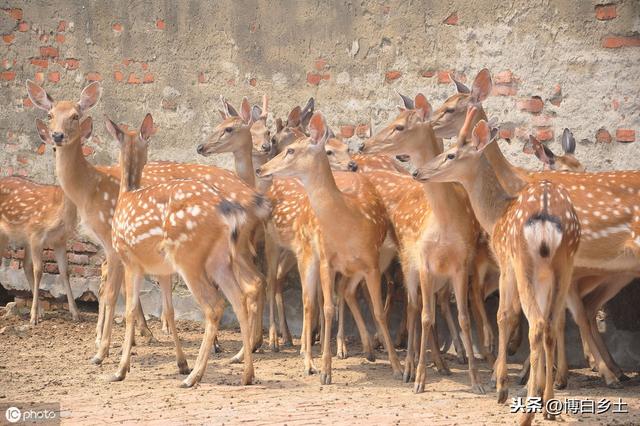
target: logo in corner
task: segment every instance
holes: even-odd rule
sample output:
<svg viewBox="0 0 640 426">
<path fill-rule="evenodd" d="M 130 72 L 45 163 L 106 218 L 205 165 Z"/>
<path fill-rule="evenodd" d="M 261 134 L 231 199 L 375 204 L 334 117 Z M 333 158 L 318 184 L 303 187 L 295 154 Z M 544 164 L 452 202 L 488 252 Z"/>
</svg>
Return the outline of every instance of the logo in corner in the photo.
<svg viewBox="0 0 640 426">
<path fill-rule="evenodd" d="M 16 423 L 21 420 L 21 412 L 19 408 L 15 407 L 8 407 L 5 413 L 6 420 L 10 423 Z"/>
</svg>

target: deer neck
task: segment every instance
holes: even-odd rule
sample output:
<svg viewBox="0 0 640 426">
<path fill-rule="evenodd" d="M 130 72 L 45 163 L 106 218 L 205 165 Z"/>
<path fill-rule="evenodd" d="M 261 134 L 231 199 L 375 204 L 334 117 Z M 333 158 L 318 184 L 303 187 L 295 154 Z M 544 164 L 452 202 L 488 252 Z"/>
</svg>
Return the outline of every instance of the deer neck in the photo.
<svg viewBox="0 0 640 426">
<path fill-rule="evenodd" d="M 251 135 L 247 130 L 246 135 L 242 135 L 243 140 L 240 148 L 233 151 L 236 174 L 248 185 L 254 188 L 256 183 L 254 166 L 252 156 L 252 142 Z"/>
<path fill-rule="evenodd" d="M 138 155 L 134 152 L 126 152 L 122 151 L 120 161 L 121 176 L 120 183 L 120 192 L 121 194 L 134 191 L 140 188 L 143 168 L 146 162 L 146 158 L 142 155 Z"/>
<path fill-rule="evenodd" d="M 95 188 L 100 179 L 100 172 L 91 164 L 87 161 L 82 152 L 80 137 L 79 136 L 64 146 L 56 147 L 55 164 L 56 162 L 56 175 L 65 194 L 76 206 L 80 207 L 85 205 L 89 202 Z"/>
<path fill-rule="evenodd" d="M 475 174 L 473 172 L 473 177 L 465 178 L 461 182 L 467 193 L 475 215 L 481 225 L 486 232 L 492 235 L 494 226 L 498 220 L 504 213 L 509 205 L 514 200 L 513 196 L 509 194 L 501 184 L 498 176 L 491 165 L 488 159 L 482 154 Z"/>
<path fill-rule="evenodd" d="M 321 226 L 325 229 L 332 224 L 336 222 L 336 218 L 344 217 L 348 217 L 351 213 L 347 206 L 342 193 L 337 186 L 327 158 L 324 154 L 319 156 L 312 165 L 300 179 L 309 198 L 310 204 L 316 215 Z"/>
</svg>

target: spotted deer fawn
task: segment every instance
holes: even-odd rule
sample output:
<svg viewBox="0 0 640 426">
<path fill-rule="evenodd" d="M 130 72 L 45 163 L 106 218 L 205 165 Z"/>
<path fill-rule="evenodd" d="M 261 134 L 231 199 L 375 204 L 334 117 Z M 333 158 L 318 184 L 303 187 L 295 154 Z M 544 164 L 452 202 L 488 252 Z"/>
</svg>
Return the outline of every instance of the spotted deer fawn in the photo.
<svg viewBox="0 0 640 426">
<path fill-rule="evenodd" d="M 500 302 L 498 314 L 499 340 L 499 356 L 497 361 L 498 401 L 503 403 L 508 396 L 506 361 L 507 325 L 522 308 L 530 325 L 529 340 L 531 351 L 531 372 L 527 393 L 527 397 L 543 397 L 543 402 L 553 398 L 553 378 L 554 354 L 560 319 L 564 314 L 566 297 L 571 281 L 574 257 L 580 242 L 580 224 L 568 193 L 563 187 L 544 180 L 531 183 L 522 180 L 518 183 L 521 188 L 516 197 L 511 196 L 500 183 L 490 163 L 484 158 L 483 153 L 492 142 L 489 127 L 484 119 L 473 127 L 471 142 L 466 141 L 477 108 L 471 106 L 459 136 L 458 144 L 438 156 L 413 174 L 417 180 L 433 182 L 459 182 L 464 186 L 476 216 L 482 226 L 491 236 L 491 245 L 500 266 Z M 535 413 L 524 413 L 521 424 L 530 424 Z"/>
<path fill-rule="evenodd" d="M 147 145 L 153 132 L 153 119 L 148 113 L 139 131 L 126 131 L 111 121 L 107 120 L 107 130 L 121 146 L 120 161 L 121 171 L 120 194 L 113 218 L 113 246 L 125 264 L 126 306 L 126 333 L 120 365 L 112 380 L 122 380 L 130 367 L 130 353 L 133 340 L 134 308 L 139 302 L 138 297 L 144 274 L 167 275 L 174 272 L 180 273 L 205 315 L 205 334 L 194 369 L 182 383 L 183 387 L 194 386 L 203 376 L 223 306 L 218 288 L 230 302 L 239 321 L 245 348 L 251 348 L 251 323 L 256 317 L 249 312 L 255 310 L 256 298 L 260 285 L 260 278 L 250 267 L 250 263 L 238 255 L 237 247 L 239 230 L 244 224 L 246 214 L 241 206 L 224 198 L 212 187 L 201 181 L 188 179 L 172 180 L 140 188 L 141 178 L 147 155 Z M 251 351 L 245 350 L 242 384 L 251 384 L 254 375 Z"/>
<path fill-rule="evenodd" d="M 48 247 L 52 248 L 66 292 L 70 312 L 74 321 L 79 321 L 79 316 L 69 281 L 66 247 L 68 238 L 74 234 L 77 222 L 75 206 L 65 196 L 59 186 L 38 184 L 22 177 L 5 177 L 0 180 L 0 254 L 4 252 L 9 242 L 24 245 L 25 251 L 23 267 L 25 275 L 32 291 L 32 303 L 30 317 L 31 324 L 36 325 L 39 320 L 39 291 L 43 270 L 43 248 Z"/>
<path fill-rule="evenodd" d="M 411 232 L 400 228 L 402 239 L 400 254 L 408 293 L 407 324 L 409 336 L 404 379 L 409 382 L 416 367 L 414 391 L 423 392 L 426 381 L 426 348 L 428 336 L 434 323 L 436 293 L 451 280 L 458 307 L 458 321 L 460 325 L 463 345 L 468 358 L 469 372 L 473 391 L 482 395 L 485 391 L 479 380 L 471 337 L 468 309 L 468 279 L 479 235 L 479 228 L 465 194 L 459 187 L 450 183 L 424 183 L 422 189 L 424 196 L 419 204 L 405 205 L 404 217 L 410 219 Z M 442 142 L 436 139 L 429 121 L 431 107 L 424 96 L 419 93 L 411 104 L 413 108 L 401 111 L 398 117 L 365 144 L 363 152 L 408 155 L 416 166 L 420 167 L 442 152 Z M 422 332 L 418 364 L 415 368 L 413 337 L 418 307 L 418 288 L 422 296 Z M 490 351 L 485 349 L 486 356 L 490 357 Z"/>
<path fill-rule="evenodd" d="M 384 345 L 389 354 L 390 362 L 395 375 L 401 375 L 399 362 L 384 317 L 381 298 L 379 260 L 379 252 L 387 233 L 387 222 L 384 207 L 370 183 L 363 177 L 354 173 L 340 173 L 332 174 L 325 150 L 327 138 L 327 127 L 321 114 L 315 113 L 309 123 L 310 137 L 292 143 L 282 152 L 256 171 L 259 177 L 279 176 L 299 177 L 309 198 L 311 208 L 301 212 L 301 226 L 295 231 L 309 234 L 313 240 L 315 250 L 301 254 L 298 260 L 301 273 L 314 264 L 313 258 L 317 253 L 320 279 L 322 291 L 325 328 L 323 339 L 323 361 L 320 378 L 323 384 L 331 384 L 331 352 L 330 333 L 334 310 L 333 301 L 334 280 L 337 272 L 349 277 L 349 281 L 358 283 L 364 278 L 373 304 L 376 323 L 382 334 Z M 304 311 L 306 324 L 311 324 L 315 294 L 315 284 L 303 283 Z M 311 330 L 309 326 L 305 330 L 305 372 L 310 373 L 315 370 L 311 355 Z M 339 188 L 339 180 L 350 182 L 344 193 Z M 349 230 L 348 238 L 344 238 L 345 229 Z M 335 217 L 341 217 L 337 223 Z"/>
<path fill-rule="evenodd" d="M 530 145 L 536 156 L 543 164 L 545 170 L 551 170 L 577 172 L 584 172 L 585 168 L 575 156 L 576 142 L 572 133 L 568 128 L 564 128 L 561 143 L 564 155 L 555 155 L 551 149 L 539 142 L 536 138 L 530 137 L 529 143 L 525 146 L 526 150 Z"/>
<path fill-rule="evenodd" d="M 600 307 L 629 283 L 631 278 L 640 275 L 640 208 L 637 204 L 637 194 L 640 190 L 640 171 L 615 171 L 588 173 L 547 171 L 533 172 L 512 165 L 502 153 L 497 143 L 492 143 L 484 150 L 484 155 L 491 164 L 500 182 L 508 193 L 513 195 L 518 189 L 515 184 L 520 181 L 533 182 L 548 180 L 556 184 L 561 184 L 569 193 L 581 224 L 582 237 L 575 261 L 575 277 L 567 304 L 580 326 L 582 340 L 587 342 L 594 358 L 593 362 L 609 387 L 620 387 L 620 381 L 628 379 L 613 361 L 595 325 L 595 314 Z M 470 89 L 460 83 L 457 94 L 452 96 L 434 113 L 432 122 L 436 136 L 446 138 L 456 136 L 465 120 L 467 107 L 475 104 L 479 108 L 472 125 L 481 120 L 486 120 L 486 114 Z M 584 298 L 585 316 L 590 325 L 578 319 L 581 315 L 579 305 L 571 303 L 573 287 L 577 287 L 578 297 Z M 486 68 L 479 72 L 474 81 L 474 85 L 491 84 L 491 76 Z M 566 386 L 566 366 L 559 366 L 559 377 L 565 377 L 557 385 Z"/>
</svg>

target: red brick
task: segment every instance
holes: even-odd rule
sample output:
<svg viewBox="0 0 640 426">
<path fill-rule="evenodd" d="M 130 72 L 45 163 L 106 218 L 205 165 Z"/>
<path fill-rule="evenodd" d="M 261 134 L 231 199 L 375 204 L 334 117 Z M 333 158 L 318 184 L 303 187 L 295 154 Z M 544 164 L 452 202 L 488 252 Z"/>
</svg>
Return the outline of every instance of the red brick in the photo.
<svg viewBox="0 0 640 426">
<path fill-rule="evenodd" d="M 29 97 L 25 97 L 24 99 L 23 97 L 23 107 L 28 108 L 34 107 L 33 106 L 33 104 L 30 98 Z"/>
<path fill-rule="evenodd" d="M 114 23 L 112 26 L 113 31 L 117 32 L 121 32 L 123 30 L 123 26 L 119 23 Z"/>
<path fill-rule="evenodd" d="M 29 158 L 23 155 L 18 155 L 16 158 L 18 162 L 19 163 L 25 165 L 29 164 L 30 163 Z"/>
<path fill-rule="evenodd" d="M 65 41 L 65 36 L 62 34 L 56 34 L 55 39 L 56 42 L 60 44 L 63 44 Z"/>
<path fill-rule="evenodd" d="M 444 84 L 451 83 L 450 75 L 450 71 L 448 70 L 440 70 L 442 71 L 437 71 L 437 76 L 438 84 Z"/>
<path fill-rule="evenodd" d="M 28 31 L 30 27 L 29 23 L 23 21 L 18 24 L 18 31 L 22 32 L 26 32 Z"/>
<path fill-rule="evenodd" d="M 319 85 L 322 80 L 329 80 L 331 75 L 327 74 L 323 74 L 313 73 L 309 72 L 308 74 L 307 72 L 307 82 L 312 85 Z"/>
<path fill-rule="evenodd" d="M 368 138 L 369 136 L 369 125 L 367 124 L 358 124 L 355 130 L 356 135 L 361 138 Z"/>
<path fill-rule="evenodd" d="M 44 266 L 44 272 L 50 274 L 59 274 L 59 272 L 58 267 L 56 263 L 45 263 Z"/>
<path fill-rule="evenodd" d="M 48 249 L 44 249 L 46 250 L 43 250 L 43 261 L 54 261 L 55 259 L 54 253 L 53 250 Z"/>
<path fill-rule="evenodd" d="M 140 80 L 135 74 L 136 73 L 130 73 L 128 77 L 127 82 L 129 84 L 140 84 L 141 81 Z"/>
<path fill-rule="evenodd" d="M 517 105 L 519 110 L 528 112 L 533 113 L 538 113 L 542 111 L 544 104 L 541 98 L 537 96 L 535 96 L 528 99 L 523 99 L 518 101 Z"/>
<path fill-rule="evenodd" d="M 124 76 L 122 72 L 120 71 L 115 71 L 114 74 L 114 79 L 119 82 L 121 82 L 123 80 Z"/>
<path fill-rule="evenodd" d="M 458 12 L 454 12 L 450 14 L 443 22 L 448 25 L 458 25 L 459 19 L 457 13 Z"/>
<path fill-rule="evenodd" d="M 80 62 L 78 59 L 71 58 L 67 58 L 64 62 L 64 67 L 69 70 L 75 70 L 79 68 Z"/>
<path fill-rule="evenodd" d="M 165 28 L 165 21 L 161 19 L 157 19 L 156 22 L 156 28 L 160 30 L 164 30 Z"/>
<path fill-rule="evenodd" d="M 21 21 L 23 18 L 23 13 L 22 9 L 16 8 L 11 8 L 9 9 L 3 9 L 3 11 L 7 13 L 10 16 L 17 21 Z"/>
<path fill-rule="evenodd" d="M 48 34 L 42 34 L 39 36 L 39 40 L 43 42 L 43 43 L 47 43 L 49 39 L 49 38 Z"/>
<path fill-rule="evenodd" d="M 249 84 L 254 87 L 258 86 L 257 85 L 257 80 L 256 78 L 252 78 L 249 80 Z"/>
<path fill-rule="evenodd" d="M 48 74 L 48 80 L 53 83 L 56 83 L 60 81 L 60 73 L 56 71 L 57 72 L 52 72 Z"/>
<path fill-rule="evenodd" d="M 145 70 L 145 72 L 148 68 L 148 63 L 141 63 L 142 70 Z"/>
<path fill-rule="evenodd" d="M 11 81 L 15 79 L 16 73 L 13 71 L 4 71 L 0 73 L 0 80 L 7 81 Z"/>
<path fill-rule="evenodd" d="M 198 78 L 198 83 L 199 83 L 203 84 L 207 82 L 207 78 L 204 72 L 199 72 L 198 75 L 197 80 Z"/>
<path fill-rule="evenodd" d="M 388 83 L 392 81 L 396 80 L 400 78 L 402 74 L 400 71 L 394 70 L 390 70 L 392 71 L 387 71 L 385 74 L 385 81 Z"/>
<path fill-rule="evenodd" d="M 83 265 L 89 264 L 89 256 L 86 254 L 84 254 L 68 253 L 67 256 L 69 263 Z"/>
<path fill-rule="evenodd" d="M 595 13 L 596 19 L 603 21 L 605 20 L 609 20 L 613 19 L 617 17 L 616 6 L 615 4 L 605 4 L 601 5 L 595 5 Z"/>
<path fill-rule="evenodd" d="M 430 78 L 434 76 L 435 75 L 435 71 L 431 70 L 425 70 L 421 72 L 421 76 L 426 78 Z"/>
<path fill-rule="evenodd" d="M 640 47 L 640 36 L 636 35 L 632 36 L 617 36 L 613 35 L 611 36 L 607 36 L 602 39 L 602 47 L 607 48 L 635 47 Z"/>
<path fill-rule="evenodd" d="M 83 145 L 82 148 L 82 152 L 84 156 L 88 156 L 92 154 L 93 154 L 94 150 L 93 148 L 86 145 Z"/>
<path fill-rule="evenodd" d="M 314 61 L 314 67 L 317 71 L 321 71 L 326 67 L 327 63 L 327 61 L 326 60 L 322 58 L 319 58 Z"/>
<path fill-rule="evenodd" d="M 492 95 L 495 96 L 515 96 L 517 93 L 517 88 L 515 85 L 509 84 L 497 84 L 499 85 L 494 85 L 492 89 Z"/>
<path fill-rule="evenodd" d="M 12 258 L 19 259 L 21 260 L 24 259 L 25 250 L 23 249 L 17 249 L 19 250 L 15 250 L 12 254 Z"/>
<path fill-rule="evenodd" d="M 631 129 L 627 129 L 619 128 L 616 131 L 616 140 L 619 142 L 629 143 L 635 141 L 635 130 Z"/>
<path fill-rule="evenodd" d="M 3 35 L 2 36 L 3 41 L 7 44 L 11 44 L 15 40 L 15 36 L 12 32 L 11 34 L 7 34 Z"/>
<path fill-rule="evenodd" d="M 154 75 L 150 73 L 146 73 L 143 78 L 143 83 L 146 84 L 153 83 L 154 81 Z"/>
<path fill-rule="evenodd" d="M 102 81 L 102 77 L 100 73 L 96 72 L 90 72 L 86 74 L 86 80 L 91 81 Z"/>
<path fill-rule="evenodd" d="M 340 132 L 342 137 L 345 138 L 350 138 L 354 135 L 355 131 L 355 126 L 351 125 L 344 125 L 340 127 Z"/>
<path fill-rule="evenodd" d="M 546 114 L 539 114 L 532 117 L 531 124 L 534 126 L 540 127 L 544 127 L 551 126 L 554 118 L 553 116 Z"/>
<path fill-rule="evenodd" d="M 554 86 L 554 91 L 552 96 L 549 100 L 550 103 L 555 106 L 560 106 L 561 103 L 563 99 L 562 92 L 560 84 L 556 84 L 555 88 Z"/>
<path fill-rule="evenodd" d="M 122 60 L 122 64 L 125 66 L 129 66 L 133 61 L 134 63 L 134 60 L 129 58 L 126 58 Z"/>
<path fill-rule="evenodd" d="M 57 48 L 50 46 L 44 46 L 40 47 L 40 53 L 42 57 L 50 57 L 55 58 L 59 56 L 59 53 Z"/>
<path fill-rule="evenodd" d="M 499 137 L 503 139 L 513 139 L 515 134 L 514 128 L 510 128 L 502 127 L 499 130 Z"/>
<path fill-rule="evenodd" d="M 506 70 L 497 73 L 493 75 L 493 80 L 494 84 L 510 84 L 514 82 L 514 78 L 513 74 L 511 70 Z"/>
<path fill-rule="evenodd" d="M 67 22 L 63 20 L 58 22 L 57 32 L 62 32 L 66 31 L 67 27 Z"/>
<path fill-rule="evenodd" d="M 79 252 L 81 253 L 86 252 L 93 253 L 97 253 L 98 250 L 94 244 L 77 241 L 72 244 L 71 250 L 74 252 Z"/>
<path fill-rule="evenodd" d="M 38 147 L 36 151 L 37 154 L 40 155 L 44 155 L 44 154 L 46 151 L 46 145 L 45 143 L 41 143 Z"/>
<path fill-rule="evenodd" d="M 30 62 L 33 65 L 42 68 L 48 68 L 48 60 L 46 59 L 32 58 Z"/>
<path fill-rule="evenodd" d="M 34 80 L 38 83 L 40 83 L 44 82 L 44 73 L 42 72 L 36 72 L 34 76 Z"/>
<path fill-rule="evenodd" d="M 602 143 L 611 143 L 612 139 L 610 132 L 603 128 L 600 128 L 596 133 L 596 141 Z"/>
<path fill-rule="evenodd" d="M 551 127 L 537 127 L 536 130 L 536 138 L 540 141 L 544 142 L 545 141 L 552 141 L 554 138 L 554 133 Z"/>
</svg>

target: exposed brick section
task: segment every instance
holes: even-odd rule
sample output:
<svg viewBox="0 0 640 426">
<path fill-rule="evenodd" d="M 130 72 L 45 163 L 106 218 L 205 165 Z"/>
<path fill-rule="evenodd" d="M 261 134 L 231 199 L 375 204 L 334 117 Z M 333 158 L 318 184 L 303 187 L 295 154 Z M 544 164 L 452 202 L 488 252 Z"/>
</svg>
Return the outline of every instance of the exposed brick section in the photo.
<svg viewBox="0 0 640 426">
<path fill-rule="evenodd" d="M 442 22 L 448 25 L 458 25 L 459 20 L 457 12 L 453 12 Z"/>
<path fill-rule="evenodd" d="M 84 156 L 88 156 L 92 154 L 93 154 L 94 150 L 93 148 L 86 145 L 83 145 L 82 148 L 82 152 Z"/>
<path fill-rule="evenodd" d="M 595 137 L 597 142 L 602 143 L 611 143 L 612 139 L 610 132 L 603 128 L 600 128 L 596 133 Z"/>
<path fill-rule="evenodd" d="M 546 114 L 539 114 L 532 117 L 531 123 L 533 126 L 542 127 L 547 127 L 552 125 L 553 123 L 554 116 Z"/>
<path fill-rule="evenodd" d="M 52 72 L 48 74 L 48 81 L 52 82 L 53 83 L 58 83 L 60 80 L 60 73 L 56 71 L 57 72 Z"/>
<path fill-rule="evenodd" d="M 146 73 L 143 78 L 143 81 L 141 81 L 145 84 L 153 83 L 154 81 L 154 75 L 150 73 Z"/>
<path fill-rule="evenodd" d="M 634 142 L 635 140 L 635 130 L 631 129 L 627 129 L 619 128 L 616 131 L 616 140 L 619 142 L 627 143 Z"/>
<path fill-rule="evenodd" d="M 351 125 L 342 125 L 344 126 L 340 126 L 340 133 L 343 138 L 351 138 L 355 133 L 355 126 Z"/>
<path fill-rule="evenodd" d="M 437 78 L 438 84 L 446 84 L 451 83 L 450 72 L 449 70 L 445 70 L 441 71 L 437 71 Z"/>
<path fill-rule="evenodd" d="M 328 74 L 321 74 L 312 72 L 308 72 L 310 73 L 307 73 L 307 83 L 313 85 L 319 85 L 321 81 L 330 79 L 330 75 Z"/>
<path fill-rule="evenodd" d="M 29 97 L 25 97 L 24 99 L 23 97 L 23 107 L 28 108 L 34 107 L 33 106 L 33 104 L 30 98 Z"/>
<path fill-rule="evenodd" d="M 9 15 L 9 16 L 17 21 L 21 21 L 23 18 L 23 13 L 22 9 L 18 8 L 9 8 L 7 9 L 3 9 L 3 11 Z"/>
<path fill-rule="evenodd" d="M 8 44 L 12 44 L 15 39 L 15 35 L 12 33 L 10 34 L 8 34 L 2 35 L 2 40 L 3 38 L 4 43 Z"/>
<path fill-rule="evenodd" d="M 31 64 L 37 67 L 42 68 L 48 68 L 48 65 L 49 63 L 47 59 L 32 58 L 30 61 Z"/>
<path fill-rule="evenodd" d="M 388 84 L 389 83 L 400 78 L 402 75 L 403 74 L 399 71 L 395 70 L 390 70 L 392 71 L 387 71 L 385 74 L 385 80 Z"/>
<path fill-rule="evenodd" d="M 18 24 L 18 31 L 21 32 L 27 32 L 30 28 L 30 27 L 29 23 L 23 21 Z"/>
<path fill-rule="evenodd" d="M 72 251 L 80 253 L 97 253 L 98 251 L 98 247 L 93 244 L 89 242 L 85 242 L 78 241 L 74 242 L 73 242 L 71 247 Z"/>
<path fill-rule="evenodd" d="M 124 76 L 122 72 L 120 71 L 115 71 L 114 74 L 114 78 L 117 82 L 121 82 L 124 78 Z"/>
<path fill-rule="evenodd" d="M 601 5 L 595 5 L 595 13 L 596 19 L 603 21 L 611 20 L 617 17 L 616 4 L 605 4 Z"/>
<path fill-rule="evenodd" d="M 36 72 L 34 76 L 34 78 L 35 82 L 40 83 L 44 82 L 44 73 L 42 72 Z"/>
<path fill-rule="evenodd" d="M 4 72 L 0 73 L 0 80 L 5 81 L 11 81 L 15 79 L 16 73 L 13 71 L 2 71 Z"/>
<path fill-rule="evenodd" d="M 499 137 L 503 139 L 507 139 L 510 140 L 514 138 L 515 134 L 515 128 L 513 127 L 501 126 L 499 130 Z"/>
<path fill-rule="evenodd" d="M 326 60 L 322 58 L 319 58 L 314 61 L 314 69 L 318 71 L 320 71 L 324 70 L 327 65 L 327 61 Z"/>
<path fill-rule="evenodd" d="M 122 32 L 123 28 L 123 26 L 119 23 L 114 23 L 112 26 L 113 31 L 118 32 L 116 33 Z"/>
<path fill-rule="evenodd" d="M 542 142 L 551 141 L 554 139 L 554 133 L 551 127 L 537 127 L 535 130 L 535 135 L 538 140 Z"/>
<path fill-rule="evenodd" d="M 74 70 L 78 69 L 80 65 L 80 61 L 78 59 L 70 58 L 66 58 L 64 62 L 64 67 L 69 70 Z"/>
<path fill-rule="evenodd" d="M 157 19 L 156 22 L 156 28 L 160 30 L 164 30 L 166 26 L 165 23 L 165 21 L 161 19 Z"/>
<path fill-rule="evenodd" d="M 67 30 L 68 25 L 66 21 L 62 20 L 63 21 L 59 21 L 57 28 L 57 32 L 63 32 Z"/>
<path fill-rule="evenodd" d="M 136 73 L 130 73 L 128 77 L 127 82 L 129 84 L 140 84 L 141 81 L 140 80 L 135 74 Z"/>
<path fill-rule="evenodd" d="M 90 72 L 86 74 L 86 80 L 90 82 L 97 81 L 102 81 L 102 77 L 100 73 L 96 72 Z"/>
<path fill-rule="evenodd" d="M 555 106 L 560 106 L 561 103 L 563 99 L 561 87 L 558 83 L 554 88 L 554 90 L 553 94 L 549 100 L 550 103 Z"/>
<path fill-rule="evenodd" d="M 40 155 L 44 155 L 44 154 L 46 151 L 46 147 L 45 143 L 41 143 L 38 147 L 36 151 L 37 154 Z"/>
<path fill-rule="evenodd" d="M 640 47 L 640 35 L 626 36 L 622 36 L 610 35 L 612 36 L 607 36 L 602 39 L 602 47 L 607 48 L 637 47 Z"/>
<path fill-rule="evenodd" d="M 430 78 L 434 76 L 435 76 L 436 72 L 433 70 L 425 70 L 421 72 L 421 76 L 426 78 Z"/>
<path fill-rule="evenodd" d="M 56 34 L 55 39 L 56 42 L 60 44 L 63 44 L 65 41 L 65 36 L 62 34 Z"/>
<path fill-rule="evenodd" d="M 356 135 L 360 138 L 368 138 L 369 136 L 369 125 L 367 124 L 358 124 L 355 130 Z"/>
<path fill-rule="evenodd" d="M 497 73 L 493 76 L 493 80 L 494 84 L 492 90 L 492 95 L 497 96 L 513 96 L 517 94 L 517 81 L 513 74 L 511 70 L 505 70 Z"/>
<path fill-rule="evenodd" d="M 257 85 L 257 80 L 256 78 L 252 78 L 249 80 L 249 84 L 253 87 L 256 87 Z"/>
<path fill-rule="evenodd" d="M 523 99 L 518 101 L 517 106 L 519 110 L 528 112 L 533 113 L 540 113 L 544 106 L 542 99 L 538 96 L 534 96 L 529 99 Z"/>
<path fill-rule="evenodd" d="M 59 54 L 58 48 L 57 48 L 50 46 L 44 46 L 40 47 L 40 53 L 42 57 L 58 58 Z"/>
</svg>

